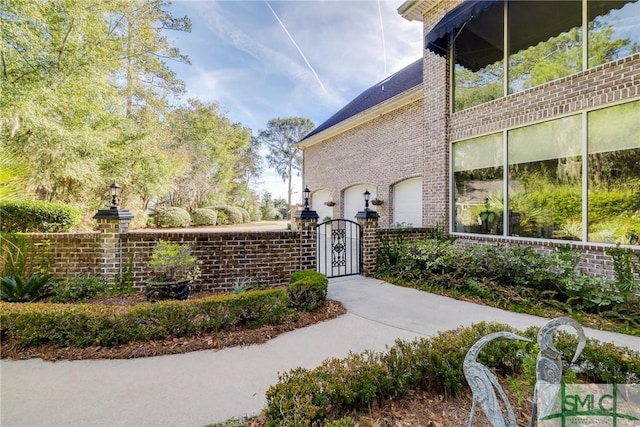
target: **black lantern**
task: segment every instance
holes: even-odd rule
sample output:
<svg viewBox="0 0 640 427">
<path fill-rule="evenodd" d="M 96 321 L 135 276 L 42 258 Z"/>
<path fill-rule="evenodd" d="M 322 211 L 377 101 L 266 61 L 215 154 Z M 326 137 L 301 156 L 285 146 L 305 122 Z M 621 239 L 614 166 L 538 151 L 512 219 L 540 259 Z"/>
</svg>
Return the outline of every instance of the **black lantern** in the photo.
<svg viewBox="0 0 640 427">
<path fill-rule="evenodd" d="M 309 200 L 311 191 L 309 190 L 307 186 L 306 185 L 303 191 L 304 203 L 304 210 L 309 210 Z"/>
<path fill-rule="evenodd" d="M 111 203 L 111 209 L 118 209 L 119 203 L 119 199 L 121 188 L 115 181 L 110 185 Z"/>
<path fill-rule="evenodd" d="M 365 210 L 368 210 L 369 208 L 369 202 L 371 193 L 370 193 L 367 188 L 364 193 L 365 206 Z"/>
</svg>

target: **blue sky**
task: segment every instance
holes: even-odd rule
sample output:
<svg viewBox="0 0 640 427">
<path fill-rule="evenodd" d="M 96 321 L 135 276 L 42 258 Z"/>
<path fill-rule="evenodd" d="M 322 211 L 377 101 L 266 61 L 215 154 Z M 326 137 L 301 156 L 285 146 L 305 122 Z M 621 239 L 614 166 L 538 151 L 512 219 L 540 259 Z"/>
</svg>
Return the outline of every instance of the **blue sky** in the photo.
<svg viewBox="0 0 640 427">
<path fill-rule="evenodd" d="M 186 84 L 187 92 L 184 98 L 195 97 L 205 101 L 218 102 L 229 119 L 252 129 L 254 136 L 273 118 L 299 116 L 309 118 L 319 125 L 364 90 L 422 56 L 422 23 L 405 21 L 396 11 L 403 0 L 347 0 L 247 1 L 175 0 L 170 9 L 174 16 L 189 16 L 193 26 L 192 33 L 172 33 L 168 35 L 182 52 L 190 57 L 192 65 L 168 64 Z M 286 185 L 274 171 L 266 169 L 258 191 L 268 190 L 276 197 L 286 198 Z M 296 190 L 302 186 L 301 180 L 296 181 Z"/>
</svg>

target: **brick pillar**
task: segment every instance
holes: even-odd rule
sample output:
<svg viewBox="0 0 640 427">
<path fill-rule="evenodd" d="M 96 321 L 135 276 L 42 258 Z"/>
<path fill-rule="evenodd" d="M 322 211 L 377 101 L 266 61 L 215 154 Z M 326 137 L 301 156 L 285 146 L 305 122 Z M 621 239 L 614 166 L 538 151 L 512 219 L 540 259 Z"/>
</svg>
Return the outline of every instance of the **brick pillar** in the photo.
<svg viewBox="0 0 640 427">
<path fill-rule="evenodd" d="M 99 271 L 101 275 L 111 280 L 118 274 L 122 274 L 123 267 L 121 234 L 127 233 L 133 216 L 128 210 L 122 210 L 115 208 L 105 210 L 100 210 L 92 217 L 97 220 L 98 229 L 101 233 L 100 242 L 100 253 L 101 251 Z"/>
<path fill-rule="evenodd" d="M 379 216 L 377 212 L 367 209 L 364 210 L 357 213 L 356 218 L 358 223 L 361 227 L 362 231 L 362 275 L 367 276 L 371 276 L 375 270 L 377 261 L 378 241 L 376 230 L 378 229 Z"/>
<path fill-rule="evenodd" d="M 296 224 L 296 228 L 301 234 L 300 257 L 300 270 L 316 270 L 317 247 L 316 236 L 317 231 L 316 227 L 318 222 L 319 217 L 316 211 L 307 209 L 297 211 L 294 215 L 294 219 Z"/>
</svg>

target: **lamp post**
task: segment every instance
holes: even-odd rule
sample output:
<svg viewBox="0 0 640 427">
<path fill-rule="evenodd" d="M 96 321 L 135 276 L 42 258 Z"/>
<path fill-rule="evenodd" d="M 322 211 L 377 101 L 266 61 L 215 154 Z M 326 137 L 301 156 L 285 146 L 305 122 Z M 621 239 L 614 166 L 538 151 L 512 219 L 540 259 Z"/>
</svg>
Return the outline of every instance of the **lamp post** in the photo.
<svg viewBox="0 0 640 427">
<path fill-rule="evenodd" d="M 304 210 L 307 211 L 309 210 L 309 202 L 310 194 L 311 192 L 307 186 L 306 185 L 303 191 L 304 203 Z"/>
<path fill-rule="evenodd" d="M 365 207 L 363 211 L 361 211 L 357 212 L 356 217 L 357 218 L 368 219 L 375 219 L 379 218 L 379 214 L 376 211 L 369 208 L 369 204 L 371 193 L 370 193 L 367 188 L 364 193 L 363 192 L 365 203 Z"/>
<path fill-rule="evenodd" d="M 119 203 L 119 198 L 121 190 L 121 186 L 118 185 L 116 181 L 114 181 L 110 186 L 111 201 L 111 205 L 110 209 L 118 209 Z"/>
</svg>

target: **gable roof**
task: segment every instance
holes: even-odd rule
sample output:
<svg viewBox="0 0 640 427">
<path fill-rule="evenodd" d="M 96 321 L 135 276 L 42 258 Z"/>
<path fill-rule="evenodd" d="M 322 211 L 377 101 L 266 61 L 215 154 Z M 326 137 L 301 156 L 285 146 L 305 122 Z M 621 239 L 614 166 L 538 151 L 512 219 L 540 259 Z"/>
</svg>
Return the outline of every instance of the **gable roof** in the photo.
<svg viewBox="0 0 640 427">
<path fill-rule="evenodd" d="M 299 142 L 301 142 L 357 115 L 399 95 L 421 84 L 423 80 L 423 58 L 421 58 L 371 87 L 367 89 L 331 117 L 308 134 Z"/>
</svg>

